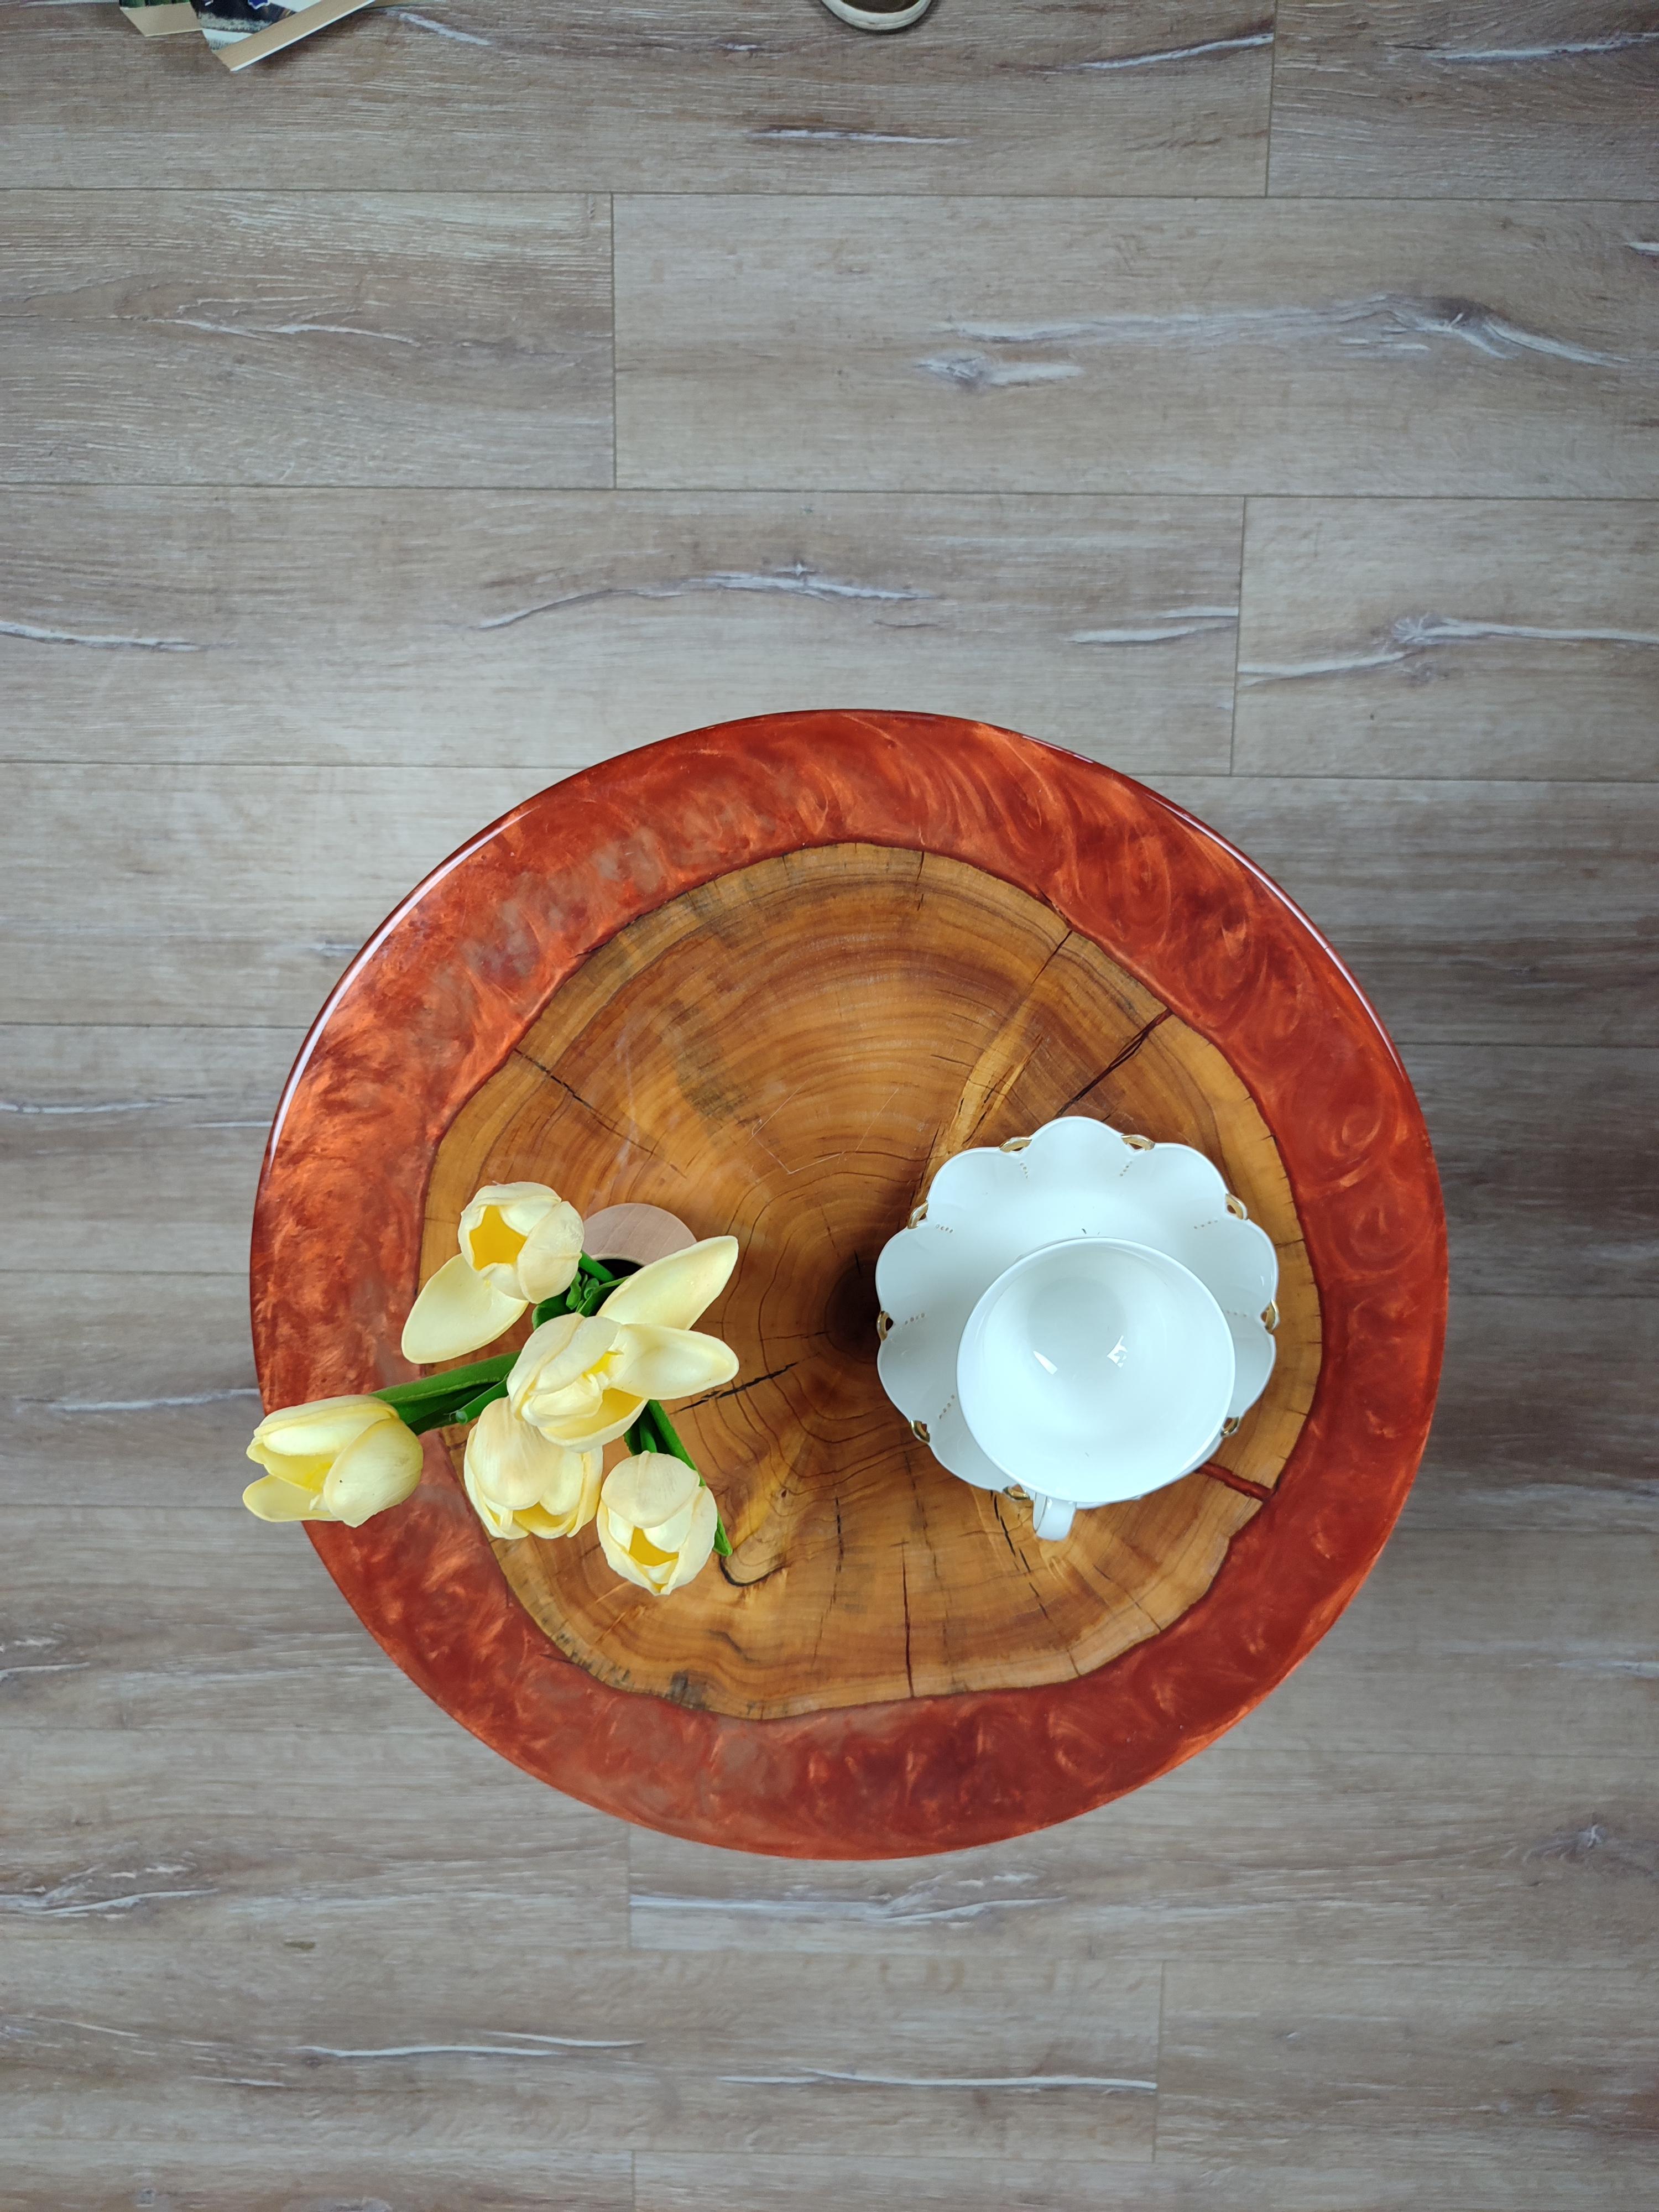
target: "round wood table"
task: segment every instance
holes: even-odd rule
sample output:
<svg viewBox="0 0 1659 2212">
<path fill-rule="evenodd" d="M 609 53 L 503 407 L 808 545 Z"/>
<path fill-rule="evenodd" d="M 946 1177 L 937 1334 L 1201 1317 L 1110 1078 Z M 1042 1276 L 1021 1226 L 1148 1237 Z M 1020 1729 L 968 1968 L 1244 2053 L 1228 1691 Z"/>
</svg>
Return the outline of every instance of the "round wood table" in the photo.
<svg viewBox="0 0 1659 2212">
<path fill-rule="evenodd" d="M 1355 1592 L 1397 1516 L 1427 1435 L 1446 1304 L 1443 1221 L 1429 1142 L 1409 1082 L 1376 1015 L 1306 918 L 1249 861 L 1181 809 L 1105 768 L 990 726 L 924 714 L 806 713 L 719 726 L 618 757 L 542 792 L 472 840 L 415 891 L 354 961 L 307 1041 L 278 1109 L 257 1204 L 252 1279 L 259 1378 L 268 1407 L 406 1379 L 398 1332 L 420 1282 L 453 1252 L 459 1211 L 483 1182 L 547 1182 L 583 1210 L 644 1200 L 743 1245 L 737 1276 L 706 1322 L 742 1358 L 738 1381 L 675 1413 L 731 1531 L 733 1553 L 665 1601 L 618 1582 L 594 1537 L 492 1546 L 455 1479 L 459 1437 L 431 1437 L 417 1496 L 360 1529 L 312 1525 L 311 1539 L 362 1620 L 410 1677 L 487 1744 L 557 1788 L 634 1821 L 713 1844 L 793 1857 L 898 1857 L 985 1843 L 1071 1817 L 1164 1772 L 1240 1719 L 1311 1649 Z M 1064 1113 L 1206 1151 L 1280 1254 L 1277 1363 L 1267 1393 L 1206 1468 L 1146 1499 L 1080 1515 L 1065 1543 L 1036 1543 L 1025 1503 L 968 1487 L 938 1467 L 878 1383 L 874 1261 L 951 1152 L 1013 1139 Z"/>
</svg>

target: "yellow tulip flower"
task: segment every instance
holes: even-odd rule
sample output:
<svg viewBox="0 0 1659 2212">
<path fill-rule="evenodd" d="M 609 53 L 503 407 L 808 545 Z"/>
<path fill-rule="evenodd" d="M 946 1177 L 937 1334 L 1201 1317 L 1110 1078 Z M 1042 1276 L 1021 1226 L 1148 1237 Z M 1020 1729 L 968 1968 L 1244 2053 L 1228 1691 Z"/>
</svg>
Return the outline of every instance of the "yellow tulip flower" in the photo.
<svg viewBox="0 0 1659 2212">
<path fill-rule="evenodd" d="M 669 1455 L 648 1452 L 622 1461 L 605 1479 L 600 1494 L 597 1528 L 605 1557 L 615 1571 L 629 1582 L 661 1596 L 684 1584 L 702 1571 L 714 1548 L 719 1517 L 714 1498 L 694 1469 Z"/>
<path fill-rule="evenodd" d="M 244 1492 L 243 1503 L 258 1517 L 268 1522 L 336 1521 L 355 1528 L 410 1496 L 419 1484 L 423 1454 L 420 1442 L 390 1406 L 374 1395 L 342 1396 L 275 1411 L 259 1423 L 246 1455 L 269 1471 Z"/>
<path fill-rule="evenodd" d="M 417 1365 L 459 1357 L 495 1340 L 532 1304 L 565 1291 L 576 1274 L 582 1243 L 583 1223 L 577 1211 L 544 1184 L 523 1182 L 487 1186 L 477 1192 L 460 1218 L 458 1252 L 422 1287 L 404 1327 L 403 1355 Z"/>
<path fill-rule="evenodd" d="M 735 1237 L 709 1238 L 641 1269 L 621 1282 L 592 1317 L 559 1315 L 533 1331 L 507 1379 L 511 1409 L 551 1442 L 577 1450 L 592 1449 L 621 1436 L 637 1419 L 647 1401 L 684 1397 L 730 1380 L 738 1372 L 738 1360 L 724 1343 L 690 1327 L 726 1285 L 738 1254 Z"/>
<path fill-rule="evenodd" d="M 468 1435 L 465 1455 L 463 1483 L 489 1534 L 502 1540 L 518 1540 L 529 1534 L 549 1539 L 576 1534 L 593 1518 L 600 1493 L 603 1457 L 599 1450 L 578 1452 L 551 1443 L 515 1413 L 504 1399 L 488 1405 Z"/>
</svg>

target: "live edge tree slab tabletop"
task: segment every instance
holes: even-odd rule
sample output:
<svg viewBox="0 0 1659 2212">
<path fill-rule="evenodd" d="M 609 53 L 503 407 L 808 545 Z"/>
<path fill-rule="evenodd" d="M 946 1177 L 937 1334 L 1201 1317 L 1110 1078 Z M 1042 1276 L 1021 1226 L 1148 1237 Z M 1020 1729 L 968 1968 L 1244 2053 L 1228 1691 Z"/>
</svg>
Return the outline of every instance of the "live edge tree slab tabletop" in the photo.
<svg viewBox="0 0 1659 2212">
<path fill-rule="evenodd" d="M 1256 1705 L 1327 1632 L 1373 1563 L 1399 1511 L 1426 1440 L 1446 1304 L 1443 1218 L 1428 1138 L 1408 1080 L 1376 1014 L 1312 925 L 1245 857 L 1178 807 L 1109 769 L 1000 729 L 936 715 L 823 713 L 770 716 L 686 734 L 562 781 L 485 830 L 412 893 L 349 967 L 302 1050 L 274 1125 L 254 1224 L 253 1307 L 261 1386 L 269 1407 L 407 1380 L 398 1333 L 418 1286 L 454 1251 L 461 1208 L 484 1182 L 547 1182 L 584 1212 L 642 1200 L 742 1246 L 732 1285 L 702 1323 L 740 1356 L 738 1380 L 675 1408 L 676 1423 L 719 1500 L 732 1551 L 666 1600 L 617 1581 L 595 1537 L 494 1545 L 459 1487 L 458 1436 L 434 1432 L 416 1496 L 359 1528 L 313 1524 L 309 1535 L 357 1614 L 408 1675 L 489 1745 L 556 1788 L 634 1821 L 706 1842 L 787 1856 L 890 1858 L 985 1843 L 1063 1820 L 1140 1785 L 1203 1747 Z M 1026 1501 L 969 1487 L 940 1468 L 880 1389 L 874 1262 L 954 1152 L 1006 1142 L 1066 1114 L 1203 1151 L 1279 1249 L 1277 1359 L 1267 1392 L 1204 1468 L 1146 1498 L 1080 1514 L 1064 1542 L 1037 1542 Z"/>
</svg>

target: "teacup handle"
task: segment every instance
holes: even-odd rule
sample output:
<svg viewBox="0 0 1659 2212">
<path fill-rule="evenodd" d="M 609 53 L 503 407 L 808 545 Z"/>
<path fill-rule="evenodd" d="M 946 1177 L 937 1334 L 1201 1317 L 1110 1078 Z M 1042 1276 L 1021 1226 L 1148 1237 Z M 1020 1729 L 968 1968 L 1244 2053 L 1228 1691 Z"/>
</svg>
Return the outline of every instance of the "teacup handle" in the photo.
<svg viewBox="0 0 1659 2212">
<path fill-rule="evenodd" d="M 1034 1534 L 1042 1541 L 1058 1541 L 1063 1540 L 1070 1532 L 1076 1509 L 1073 1503 L 1031 1493 Z"/>
</svg>

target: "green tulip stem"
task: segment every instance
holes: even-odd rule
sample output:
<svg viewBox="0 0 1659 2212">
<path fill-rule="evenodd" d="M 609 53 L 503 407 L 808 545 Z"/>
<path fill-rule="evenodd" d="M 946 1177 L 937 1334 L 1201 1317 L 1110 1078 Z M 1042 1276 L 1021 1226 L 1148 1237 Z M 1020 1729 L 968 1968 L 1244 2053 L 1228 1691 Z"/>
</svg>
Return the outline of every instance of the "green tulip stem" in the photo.
<svg viewBox="0 0 1659 2212">
<path fill-rule="evenodd" d="M 565 1291 L 536 1304 L 532 1315 L 532 1327 L 538 1328 L 550 1320 L 571 1314 L 585 1318 L 592 1317 L 626 1275 L 637 1271 L 636 1264 L 630 1261 L 600 1263 L 584 1254 L 579 1257 L 576 1274 Z"/>
<path fill-rule="evenodd" d="M 656 1448 L 665 1454 L 674 1456 L 696 1472 L 696 1462 L 673 1426 L 660 1402 L 652 1399 L 647 1401 L 642 1418 L 649 1422 L 660 1441 Z"/>
<path fill-rule="evenodd" d="M 450 1417 L 450 1424 L 455 1425 L 467 1425 L 477 1420 L 489 1405 L 507 1397 L 507 1390 L 504 1381 L 492 1384 L 473 1399 L 457 1409 Z"/>
<path fill-rule="evenodd" d="M 416 1434 L 474 1418 L 494 1396 L 504 1394 L 505 1379 L 517 1358 L 517 1353 L 507 1353 L 371 1393 L 390 1406 Z"/>
</svg>

